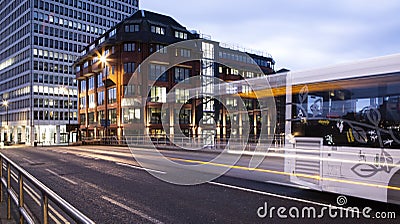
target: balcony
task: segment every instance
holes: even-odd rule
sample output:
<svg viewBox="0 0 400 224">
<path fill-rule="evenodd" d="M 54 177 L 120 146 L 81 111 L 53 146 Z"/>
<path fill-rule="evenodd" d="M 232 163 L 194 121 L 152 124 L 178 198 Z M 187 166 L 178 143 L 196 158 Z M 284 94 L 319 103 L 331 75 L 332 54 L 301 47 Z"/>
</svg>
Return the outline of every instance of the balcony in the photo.
<svg viewBox="0 0 400 224">
<path fill-rule="evenodd" d="M 92 71 L 98 73 L 96 72 L 101 72 L 103 68 L 102 64 L 99 60 L 98 62 L 96 62 L 93 64 L 92 64 L 91 68 L 92 66 Z"/>
<path fill-rule="evenodd" d="M 83 71 L 81 70 L 79 71 L 78 71 L 74 74 L 76 74 L 76 79 L 79 80 L 84 78 L 83 73 Z"/>
<path fill-rule="evenodd" d="M 106 72 L 108 73 L 104 75 L 102 79 L 106 87 L 112 86 L 117 84 L 117 75 L 115 74 L 110 74 L 110 72 Z"/>
<path fill-rule="evenodd" d="M 87 66 L 87 67 L 82 69 L 82 73 L 84 73 L 81 75 L 85 76 L 89 76 L 95 73 L 93 72 L 92 67 L 93 66 Z"/>
</svg>

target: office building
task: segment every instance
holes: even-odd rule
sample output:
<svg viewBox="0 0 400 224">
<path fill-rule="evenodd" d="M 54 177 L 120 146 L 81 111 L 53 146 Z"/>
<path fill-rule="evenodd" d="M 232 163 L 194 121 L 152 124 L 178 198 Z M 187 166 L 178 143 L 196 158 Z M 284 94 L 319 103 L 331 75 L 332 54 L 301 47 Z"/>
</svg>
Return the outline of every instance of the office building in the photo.
<svg viewBox="0 0 400 224">
<path fill-rule="evenodd" d="M 67 127 L 77 123 L 77 85 L 72 66 L 78 55 L 81 48 L 92 42 L 99 36 L 118 23 L 138 10 L 138 0 L 93 0 L 89 1 L 77 0 L 16 0 L 14 1 L 0 1 L 0 103 L 1 140 L 16 143 L 32 144 L 36 142 L 44 144 L 52 144 L 65 143 L 70 139 L 76 139 L 76 133 L 68 135 Z"/>
<path fill-rule="evenodd" d="M 168 116 L 170 123 L 180 127 L 185 136 L 213 135 L 223 138 L 232 134 L 228 124 L 231 117 L 227 116 L 226 108 L 217 106 L 217 102 L 206 97 L 189 100 L 189 88 L 176 89 L 176 104 L 184 104 L 180 109 L 169 106 L 168 110 L 161 109 L 166 100 L 166 94 L 178 84 L 189 78 L 198 76 L 205 77 L 215 77 L 228 82 L 249 78 L 258 77 L 273 73 L 275 61 L 270 55 L 258 53 L 248 53 L 252 60 L 246 58 L 243 51 L 222 44 L 203 37 L 196 32 L 188 30 L 171 17 L 147 11 L 141 10 L 112 28 L 86 47 L 81 56 L 76 63 L 76 76 L 78 83 L 79 120 L 80 128 L 83 139 L 100 139 L 108 136 L 112 136 L 118 139 L 126 135 L 141 135 L 162 136 L 167 133 L 162 125 L 162 117 Z M 151 61 L 148 67 L 141 69 L 149 74 L 140 74 L 132 81 L 131 79 L 139 65 L 154 52 L 167 55 L 173 58 L 190 58 L 192 54 L 209 52 L 211 57 L 200 61 L 189 61 L 175 65 L 170 70 L 167 63 L 159 61 Z M 261 122 L 258 106 L 255 99 L 245 99 L 246 106 L 250 116 L 252 128 L 252 135 L 257 136 L 257 122 Z M 244 66 L 256 63 L 261 69 L 259 73 L 235 69 L 215 62 L 216 57 L 227 64 L 231 61 L 235 61 Z M 171 50 L 166 47 L 177 42 L 200 39 L 197 53 L 192 49 L 178 48 Z M 145 106 L 135 107 L 134 103 L 128 103 L 131 98 L 136 96 L 139 102 L 144 99 Z M 226 102 L 227 107 L 237 107 L 237 101 Z M 211 124 L 207 124 L 211 119 L 219 123 L 217 128 Z M 175 128 L 168 126 L 168 131 Z M 132 130 L 127 134 L 127 128 Z M 156 76 L 162 73 L 161 78 Z"/>
</svg>

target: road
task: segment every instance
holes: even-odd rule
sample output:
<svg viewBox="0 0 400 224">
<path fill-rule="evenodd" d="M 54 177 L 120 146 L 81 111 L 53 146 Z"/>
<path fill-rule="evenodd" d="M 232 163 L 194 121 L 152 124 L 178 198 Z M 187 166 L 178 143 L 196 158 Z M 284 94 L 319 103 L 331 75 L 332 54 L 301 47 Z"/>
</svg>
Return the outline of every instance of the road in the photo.
<svg viewBox="0 0 400 224">
<path fill-rule="evenodd" d="M 399 219 L 393 220 L 329 218 L 328 211 L 321 219 L 281 219 L 273 210 L 262 219 L 266 206 L 269 210 L 272 207 L 299 208 L 312 207 L 319 211 L 331 205 L 335 206 L 338 195 L 318 192 L 289 185 L 288 176 L 283 173 L 283 158 L 276 156 L 267 157 L 258 170 L 246 169 L 250 157 L 244 157 L 225 175 L 207 183 L 191 186 L 180 186 L 157 179 L 153 175 L 163 176 L 170 172 L 179 172 L 174 168 L 162 167 L 156 158 L 143 149 L 139 156 L 146 159 L 147 163 L 143 166 L 135 161 L 129 149 L 117 147 L 91 146 L 84 147 L 66 147 L 10 148 L 1 152 L 17 163 L 97 223 L 270 223 L 311 223 L 332 221 L 340 223 L 368 222 L 397 223 Z M 186 164 L 203 164 L 215 157 L 215 153 L 176 151 L 162 151 L 163 155 L 179 163 Z M 347 206 L 370 207 L 375 211 L 389 211 L 400 212 L 399 207 L 382 203 L 349 197 Z M 54 213 L 53 219 L 62 222 Z M 210 166 L 222 166 L 211 162 Z"/>
</svg>

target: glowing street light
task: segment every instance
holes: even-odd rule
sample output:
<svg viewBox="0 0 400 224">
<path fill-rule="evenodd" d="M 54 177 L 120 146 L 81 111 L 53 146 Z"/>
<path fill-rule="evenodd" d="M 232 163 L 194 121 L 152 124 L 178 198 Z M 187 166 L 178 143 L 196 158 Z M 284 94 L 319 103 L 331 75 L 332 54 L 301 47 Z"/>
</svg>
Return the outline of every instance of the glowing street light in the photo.
<svg viewBox="0 0 400 224">
<path fill-rule="evenodd" d="M 107 57 L 105 55 L 101 55 L 99 58 L 99 59 L 103 64 L 107 62 Z"/>
</svg>

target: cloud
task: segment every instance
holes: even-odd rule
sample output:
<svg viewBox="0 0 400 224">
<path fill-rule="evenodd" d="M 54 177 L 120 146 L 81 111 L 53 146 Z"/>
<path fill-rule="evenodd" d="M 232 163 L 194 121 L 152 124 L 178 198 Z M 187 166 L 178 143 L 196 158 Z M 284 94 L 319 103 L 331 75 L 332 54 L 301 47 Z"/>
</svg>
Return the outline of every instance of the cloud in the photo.
<svg viewBox="0 0 400 224">
<path fill-rule="evenodd" d="M 266 0 L 237 1 L 219 0 L 205 0 L 197 2 L 189 1 L 167 0 L 160 1 L 148 0 L 141 3 L 147 9 L 171 15 L 185 26 L 211 35 L 214 40 L 231 43 L 237 43 L 246 47 L 269 52 L 273 55 L 278 66 L 296 70 L 335 64 L 341 62 L 400 52 L 400 13 L 400 1 L 394 0 L 369 1 L 359 0 L 304 0 L 300 1 L 292 0 L 282 0 L 278 1 Z"/>
</svg>

